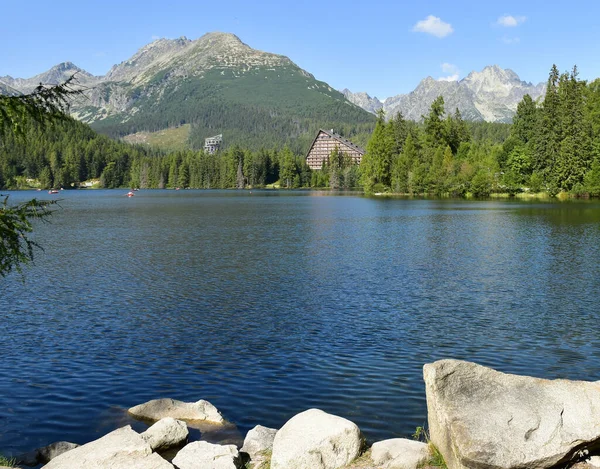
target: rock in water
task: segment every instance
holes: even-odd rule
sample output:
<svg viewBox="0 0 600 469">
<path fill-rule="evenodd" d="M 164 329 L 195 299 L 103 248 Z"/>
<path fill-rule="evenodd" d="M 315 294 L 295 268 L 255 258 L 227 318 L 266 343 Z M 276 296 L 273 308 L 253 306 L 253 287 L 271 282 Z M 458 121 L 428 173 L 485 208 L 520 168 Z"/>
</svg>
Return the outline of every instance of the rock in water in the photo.
<svg viewBox="0 0 600 469">
<path fill-rule="evenodd" d="M 249 431 L 244 440 L 244 444 L 240 451 L 248 454 L 253 461 L 261 453 L 272 450 L 274 438 L 278 430 L 258 425 Z"/>
<path fill-rule="evenodd" d="M 79 447 L 79 445 L 74 443 L 63 441 L 59 441 L 38 449 L 37 452 L 38 456 L 38 460 L 42 463 L 46 463 L 66 452 Z"/>
<path fill-rule="evenodd" d="M 242 467 L 242 461 L 237 448 L 233 445 L 217 445 L 202 441 L 197 441 L 189 444 L 179 451 L 173 460 L 173 464 L 179 469 L 237 469 Z"/>
<path fill-rule="evenodd" d="M 429 448 L 427 444 L 417 441 L 399 438 L 377 442 L 372 445 L 372 450 L 371 457 L 376 466 L 386 469 L 416 469 L 426 462 L 430 455 Z"/>
<path fill-rule="evenodd" d="M 150 445 L 136 432 L 129 425 L 116 430 L 99 439 L 78 447 L 62 454 L 51 460 L 43 469 L 168 469 L 173 469 L 173 466 L 156 453 L 152 453 Z"/>
<path fill-rule="evenodd" d="M 548 380 L 502 373 L 473 363 L 455 360 L 442 360 L 424 366 L 430 438 L 444 456 L 449 469 L 474 468 L 480 469 L 547 468 L 568 462 L 586 449 L 600 443 L 600 383 L 560 380 Z"/>
<path fill-rule="evenodd" d="M 364 441 L 359 428 L 352 422 L 343 418 L 329 414 L 317 409 L 310 409 L 291 418 L 277 433 L 274 440 L 271 464 L 271 469 L 335 469 L 345 466 L 358 457 L 362 448 Z"/>
<path fill-rule="evenodd" d="M 141 418 L 153 420 L 159 420 L 166 417 L 171 417 L 175 419 L 203 421 L 219 424 L 226 423 L 219 411 L 209 402 L 204 400 L 200 400 L 194 403 L 188 403 L 167 398 L 163 398 L 149 401 L 145 403 L 130 408 L 128 412 L 134 416 Z"/>
<path fill-rule="evenodd" d="M 147 430 L 141 434 L 142 438 L 149 443 L 153 451 L 163 451 L 182 446 L 187 440 L 189 432 L 187 426 L 183 421 L 174 419 L 169 416 L 158 421 Z"/>
</svg>

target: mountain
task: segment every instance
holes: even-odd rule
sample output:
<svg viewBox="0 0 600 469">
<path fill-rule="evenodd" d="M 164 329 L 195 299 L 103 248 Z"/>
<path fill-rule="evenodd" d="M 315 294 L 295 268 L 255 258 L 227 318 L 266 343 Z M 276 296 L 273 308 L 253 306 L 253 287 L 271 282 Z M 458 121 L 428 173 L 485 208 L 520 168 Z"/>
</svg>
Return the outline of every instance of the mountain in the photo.
<svg viewBox="0 0 600 469">
<path fill-rule="evenodd" d="M 287 57 L 252 49 L 232 33 L 207 33 L 196 41 L 185 38 L 157 40 L 141 48 L 129 59 L 114 66 L 103 77 L 95 77 L 68 62 L 57 66 L 45 73 L 27 80 L 0 77 L 0 82 L 25 93 L 40 82 L 57 84 L 75 71 L 80 83 L 87 89 L 87 99 L 74 103 L 71 114 L 95 129 L 112 137 L 123 137 L 141 132 L 153 132 L 183 127 L 189 128 L 188 134 L 182 133 L 192 147 L 203 147 L 204 138 L 222 133 L 226 144 L 237 144 L 252 148 L 279 146 L 286 143 L 300 151 L 305 151 L 319 128 L 334 128 L 349 137 L 353 134 L 368 135 L 376 122 L 372 115 L 347 100 L 344 95 L 299 67 Z"/>
<path fill-rule="evenodd" d="M 70 62 L 64 62 L 53 67 L 48 71 L 28 79 L 16 78 L 16 79 L 9 76 L 0 77 L 0 86 L 4 85 L 14 89 L 22 93 L 31 93 L 39 84 L 55 84 L 62 83 L 74 74 L 79 84 L 86 86 L 93 85 L 99 81 L 102 77 L 95 77 L 84 70 L 76 66 Z"/>
<path fill-rule="evenodd" d="M 374 114 L 383 107 L 383 103 L 376 97 L 372 98 L 365 92 L 352 93 L 349 89 L 345 89 L 341 92 L 349 101 L 358 106 Z"/>
<path fill-rule="evenodd" d="M 543 83 L 536 85 L 522 81 L 514 71 L 494 65 L 485 67 L 481 72 L 472 72 L 466 77 L 459 81 L 450 81 L 436 80 L 430 77 L 424 78 L 412 92 L 388 98 L 382 103 L 376 98 L 371 98 L 365 93 L 352 93 L 347 90 L 342 91 L 348 99 L 371 113 L 382 106 L 388 118 L 400 111 L 408 119 L 418 121 L 429 112 L 429 108 L 434 99 L 440 95 L 444 97 L 446 112 L 453 112 L 457 107 L 465 120 L 510 123 L 514 115 L 518 104 L 527 93 L 535 100 L 544 95 L 546 87 Z"/>
</svg>

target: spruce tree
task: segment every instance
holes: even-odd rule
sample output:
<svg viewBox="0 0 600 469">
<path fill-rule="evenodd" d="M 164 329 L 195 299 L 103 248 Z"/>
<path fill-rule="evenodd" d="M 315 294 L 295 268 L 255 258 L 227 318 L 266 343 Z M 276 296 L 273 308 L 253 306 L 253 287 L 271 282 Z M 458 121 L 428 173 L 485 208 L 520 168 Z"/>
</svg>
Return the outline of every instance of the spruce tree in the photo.
<svg viewBox="0 0 600 469">
<path fill-rule="evenodd" d="M 533 168 L 543 176 L 551 188 L 558 186 L 555 180 L 554 167 L 560 152 L 560 143 L 562 140 L 562 132 L 559 90 L 558 92 L 560 75 L 556 66 L 557 65 L 553 65 L 548 78 L 546 94 L 542 106 L 535 134 L 535 146 L 533 156 Z"/>
<path fill-rule="evenodd" d="M 389 189 L 391 182 L 391 170 L 394 144 L 393 129 L 391 124 L 386 124 L 383 110 L 378 111 L 378 119 L 372 135 L 367 145 L 366 152 L 361 162 L 361 182 L 366 192 L 371 192 L 376 184 L 380 184 Z"/>
<path fill-rule="evenodd" d="M 426 137 L 430 146 L 435 147 L 442 145 L 446 146 L 447 138 L 447 129 L 443 117 L 445 113 L 444 104 L 444 98 L 439 95 L 432 103 L 430 107 L 430 111 L 428 115 L 423 117 Z"/>
<path fill-rule="evenodd" d="M 579 81 L 577 68 L 575 65 L 570 75 L 564 74 L 561 78 L 560 96 L 561 98 L 562 138 L 559 155 L 554 168 L 554 177 L 558 188 L 568 191 L 582 183 L 586 172 L 591 163 L 591 126 L 586 116 L 585 110 L 584 93 L 585 83 Z"/>
</svg>

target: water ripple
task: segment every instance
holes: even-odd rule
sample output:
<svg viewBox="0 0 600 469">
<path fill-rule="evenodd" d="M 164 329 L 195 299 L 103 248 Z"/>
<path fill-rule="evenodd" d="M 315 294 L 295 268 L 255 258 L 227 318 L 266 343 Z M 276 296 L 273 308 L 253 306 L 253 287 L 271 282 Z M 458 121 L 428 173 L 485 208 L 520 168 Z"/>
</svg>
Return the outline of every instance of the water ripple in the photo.
<svg viewBox="0 0 600 469">
<path fill-rule="evenodd" d="M 422 364 L 449 357 L 471 360 L 505 371 L 549 378 L 600 380 L 600 339 L 595 291 L 600 290 L 600 212 L 597 202 L 565 204 L 406 200 L 379 200 L 356 197 L 311 197 L 312 193 L 235 192 L 179 191 L 142 191 L 134 199 L 123 198 L 120 191 L 67 192 L 51 224 L 36 226 L 35 235 L 46 249 L 26 271 L 24 284 L 16 275 L 4 280 L 0 294 L 0 331 L 7 340 L 0 354 L 0 453 L 15 454 L 61 439 L 84 443 L 126 423 L 143 430 L 144 424 L 128 418 L 125 408 L 163 395 L 184 400 L 209 399 L 238 427 L 240 433 L 226 435 L 234 440 L 258 423 L 278 427 L 296 413 L 314 406 L 354 420 L 370 440 L 407 436 L 426 421 Z M 197 430 L 193 438 L 217 438 Z M 32 194 L 15 193 L 10 199 L 25 199 Z"/>
</svg>

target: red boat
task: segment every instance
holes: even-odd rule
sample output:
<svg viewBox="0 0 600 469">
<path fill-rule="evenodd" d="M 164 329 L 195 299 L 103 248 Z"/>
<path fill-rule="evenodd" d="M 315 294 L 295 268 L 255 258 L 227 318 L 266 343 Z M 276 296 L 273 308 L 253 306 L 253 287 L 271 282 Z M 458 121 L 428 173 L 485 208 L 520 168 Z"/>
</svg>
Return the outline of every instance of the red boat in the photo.
<svg viewBox="0 0 600 469">
<path fill-rule="evenodd" d="M 129 191 L 126 195 L 128 197 L 133 197 L 135 195 L 133 191 Z"/>
</svg>

